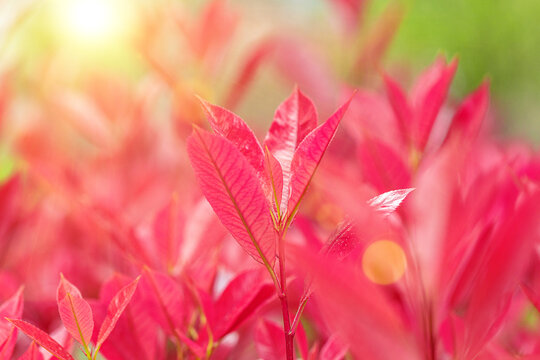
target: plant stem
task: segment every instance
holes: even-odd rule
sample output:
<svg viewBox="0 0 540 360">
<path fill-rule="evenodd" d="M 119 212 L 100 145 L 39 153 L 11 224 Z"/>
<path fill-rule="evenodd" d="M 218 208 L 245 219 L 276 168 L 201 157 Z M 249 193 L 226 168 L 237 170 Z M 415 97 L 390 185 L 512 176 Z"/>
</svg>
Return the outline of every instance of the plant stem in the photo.
<svg viewBox="0 0 540 360">
<path fill-rule="evenodd" d="M 281 291 L 278 295 L 281 303 L 282 308 L 283 320 L 284 331 L 286 350 L 286 360 L 294 360 L 294 347 L 293 345 L 294 333 L 291 332 L 291 326 L 289 314 L 287 294 L 287 288 L 285 268 L 285 260 L 284 241 L 283 232 L 279 231 L 278 233 L 279 237 L 279 255 L 280 277 Z"/>
<path fill-rule="evenodd" d="M 300 322 L 300 320 L 301 316 L 309 298 L 309 294 L 308 296 L 304 296 L 301 301 L 296 313 L 290 328 L 290 332 L 294 338 L 295 333 L 296 335 L 296 330 Z"/>
</svg>

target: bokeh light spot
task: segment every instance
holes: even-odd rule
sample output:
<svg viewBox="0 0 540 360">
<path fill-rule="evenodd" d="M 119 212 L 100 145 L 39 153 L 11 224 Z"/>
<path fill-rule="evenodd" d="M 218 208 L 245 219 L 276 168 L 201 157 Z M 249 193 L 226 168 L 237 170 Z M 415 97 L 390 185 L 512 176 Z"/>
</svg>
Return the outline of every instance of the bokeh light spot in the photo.
<svg viewBox="0 0 540 360">
<path fill-rule="evenodd" d="M 405 272 L 407 265 L 406 257 L 402 247 L 393 241 L 385 240 L 381 240 L 370 244 L 363 254 L 362 262 L 362 266 L 364 273 L 369 280 L 377 284 L 386 285 L 396 282 L 402 277 Z"/>
</svg>

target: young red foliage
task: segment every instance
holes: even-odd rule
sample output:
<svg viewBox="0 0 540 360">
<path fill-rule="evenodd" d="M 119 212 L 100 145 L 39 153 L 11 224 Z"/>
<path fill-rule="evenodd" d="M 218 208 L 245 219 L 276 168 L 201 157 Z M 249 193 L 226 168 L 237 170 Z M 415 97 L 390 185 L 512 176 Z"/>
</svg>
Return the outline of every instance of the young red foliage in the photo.
<svg viewBox="0 0 540 360">
<path fill-rule="evenodd" d="M 208 320 L 212 328 L 213 334 L 216 340 L 219 340 L 228 334 L 234 331 L 251 316 L 274 295 L 274 287 L 272 283 L 265 281 L 260 271 L 256 270 L 242 272 L 232 280 L 217 300 L 211 306 L 207 311 Z"/>
<path fill-rule="evenodd" d="M 188 140 L 188 153 L 204 194 L 223 224 L 246 251 L 257 261 L 270 267 L 275 259 L 275 236 L 270 215 L 268 202 L 264 194 L 255 170 L 234 144 L 222 136 L 215 135 L 196 128 Z"/>
<path fill-rule="evenodd" d="M 136 290 L 139 279 L 139 277 L 132 282 L 121 289 L 113 298 L 110 302 L 107 309 L 107 314 L 100 328 L 96 345 L 96 351 L 99 351 L 101 346 L 113 330 L 120 317 L 126 308 Z"/>
<path fill-rule="evenodd" d="M 159 356 L 158 346 L 159 326 L 156 320 L 160 318 L 157 315 L 152 313 L 152 309 L 158 310 L 154 301 L 153 290 L 149 289 L 141 280 L 138 286 L 143 290 L 135 291 L 130 301 L 109 336 L 107 341 L 102 346 L 100 353 L 108 359 L 115 360 L 123 360 L 127 359 L 142 360 L 151 360 Z M 127 277 L 117 274 L 102 285 L 99 303 L 94 309 L 98 323 L 107 316 L 107 311 L 114 298 L 124 290 L 130 291 L 134 281 Z"/>
<path fill-rule="evenodd" d="M 263 144 L 278 161 L 282 171 L 283 181 L 282 197 L 278 199 L 282 207 L 280 210 L 283 214 L 287 209 L 284 205 L 286 205 L 290 192 L 291 179 L 293 174 L 292 169 L 292 164 L 294 156 L 299 145 L 310 132 L 317 126 L 318 118 L 315 107 L 309 98 L 308 98 L 297 88 L 290 97 L 283 102 L 277 109 L 272 123 Z"/>
<path fill-rule="evenodd" d="M 18 291 L 7 300 L 0 306 L 0 343 L 2 343 L 9 337 L 13 327 L 4 318 L 21 318 L 22 316 L 24 306 L 23 289 L 21 286 Z"/>
<path fill-rule="evenodd" d="M 346 111 L 353 97 L 351 97 L 325 122 L 308 134 L 299 145 L 295 152 L 291 166 L 292 172 L 290 196 L 287 204 L 288 214 L 288 218 L 287 222 L 290 223 L 294 216 L 312 178 L 330 142 L 334 136 L 338 126 Z"/>
<path fill-rule="evenodd" d="M 157 323 L 170 335 L 175 335 L 178 329 L 183 329 L 184 323 L 188 308 L 185 303 L 186 299 L 183 290 L 178 283 L 170 276 L 153 270 L 149 268 L 144 268 L 141 283 L 141 290 L 151 295 L 151 305 L 150 309 L 152 316 Z"/>
<path fill-rule="evenodd" d="M 9 323 L 10 322 L 33 340 L 52 354 L 60 360 L 74 360 L 70 353 L 61 345 L 49 336 L 49 335 L 33 325 L 21 320 L 13 319 L 8 319 Z"/>
<path fill-rule="evenodd" d="M 90 306 L 86 300 L 84 300 L 80 292 L 77 288 L 61 275 L 61 279 L 57 291 L 57 299 L 59 314 L 64 326 L 75 340 L 82 344 L 84 349 L 87 354 L 89 353 L 89 345 L 92 337 L 94 326 L 93 314 Z"/>
</svg>

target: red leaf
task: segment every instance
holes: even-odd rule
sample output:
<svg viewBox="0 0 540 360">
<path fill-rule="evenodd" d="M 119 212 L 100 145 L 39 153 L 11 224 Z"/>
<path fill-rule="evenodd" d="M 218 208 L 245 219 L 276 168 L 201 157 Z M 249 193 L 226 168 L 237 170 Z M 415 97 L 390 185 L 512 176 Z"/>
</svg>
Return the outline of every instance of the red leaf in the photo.
<svg viewBox="0 0 540 360">
<path fill-rule="evenodd" d="M 274 205 L 276 210 L 280 210 L 280 213 L 287 210 L 281 207 L 281 206 L 287 202 L 282 202 L 284 180 L 282 168 L 279 162 L 272 153 L 267 150 L 265 152 L 265 158 L 266 172 L 268 175 L 270 188 L 271 200 Z"/>
<path fill-rule="evenodd" d="M 214 105 L 200 99 L 211 126 L 215 133 L 227 139 L 236 146 L 257 172 L 259 174 L 264 174 L 264 156 L 263 149 L 252 131 L 242 119 L 227 109 Z"/>
<path fill-rule="evenodd" d="M 358 246 L 359 240 L 356 227 L 356 225 L 348 221 L 340 225 L 336 231 L 331 236 L 327 243 L 326 249 L 326 253 L 332 255 L 336 255 L 338 259 L 343 259 L 346 257 Z"/>
<path fill-rule="evenodd" d="M 91 340 L 93 332 L 94 324 L 92 311 L 90 305 L 83 299 L 79 290 L 62 276 L 57 291 L 57 301 L 60 316 L 65 327 L 71 335 L 71 336 L 85 347 L 88 345 Z"/>
<path fill-rule="evenodd" d="M 401 134 L 405 144 L 408 144 L 410 140 L 410 129 L 412 125 L 413 117 L 413 112 L 408 102 L 407 96 L 399 84 L 387 75 L 384 75 L 383 77 L 388 98 L 397 120 Z"/>
<path fill-rule="evenodd" d="M 280 105 L 277 110 L 270 128 L 264 142 L 264 144 L 276 158 L 279 162 L 281 166 L 283 175 L 283 195 L 281 201 L 282 204 L 286 204 L 289 193 L 289 185 L 292 175 L 291 170 L 291 166 L 295 152 L 301 142 L 317 125 L 317 113 L 312 101 L 308 98 L 296 88 L 292 95 Z"/>
<path fill-rule="evenodd" d="M 322 315 L 330 328 L 350 349 L 355 358 L 379 360 L 388 359 L 418 359 L 419 357 L 413 341 L 403 323 L 399 313 L 392 302 L 381 288 L 369 281 L 366 276 L 359 274 L 354 263 L 342 263 L 327 256 L 317 256 L 304 249 L 290 247 L 292 255 L 299 269 L 313 278 L 313 291 Z"/>
<path fill-rule="evenodd" d="M 291 163 L 294 151 L 306 136 L 317 127 L 317 110 L 310 99 L 300 91 L 297 87 L 292 94 L 284 101 L 279 105 L 274 116 L 274 120 L 266 136 L 264 143 L 282 164 L 287 161 Z"/>
<path fill-rule="evenodd" d="M 114 297 L 109 304 L 106 317 L 100 328 L 96 345 L 97 351 L 113 330 L 118 320 L 131 300 L 132 297 L 136 289 L 140 276 L 132 282 L 121 289 Z"/>
<path fill-rule="evenodd" d="M 10 335 L 11 331 L 13 327 L 9 323 L 4 320 L 6 317 L 13 318 L 18 318 L 22 317 L 22 314 L 24 305 L 23 292 L 22 286 L 14 295 L 3 303 L 0 307 L 0 343 L 4 342 Z"/>
<path fill-rule="evenodd" d="M 188 153 L 203 192 L 212 207 L 223 224 L 246 251 L 257 261 L 269 266 L 275 260 L 275 235 L 270 214 L 270 207 L 264 194 L 257 175 L 246 159 L 231 142 L 217 135 L 195 128 L 193 133 L 188 140 Z"/>
<path fill-rule="evenodd" d="M 340 360 L 344 358 L 348 350 L 346 346 L 341 345 L 337 338 L 335 336 L 331 336 L 326 342 L 324 346 L 323 346 L 321 350 L 319 360 Z"/>
<path fill-rule="evenodd" d="M 17 175 L 12 177 L 7 181 L 0 186 L 0 239 L 2 239 L 10 224 L 15 214 L 16 207 L 18 194 L 20 193 L 21 185 L 21 181 L 20 176 Z"/>
<path fill-rule="evenodd" d="M 32 339 L 56 357 L 61 360 L 74 360 L 67 350 L 54 340 L 49 335 L 33 325 L 21 320 L 12 319 L 8 319 L 11 323 L 22 331 Z"/>
<path fill-rule="evenodd" d="M 409 188 L 405 189 L 401 189 L 389 191 L 379 195 L 369 200 L 367 203 L 378 211 L 383 213 L 384 215 L 388 215 L 394 212 L 400 205 L 410 192 L 414 191 L 414 188 Z"/>
<path fill-rule="evenodd" d="M 151 310 L 156 312 L 154 315 L 157 322 L 170 334 L 174 334 L 177 328 L 181 328 L 183 324 L 186 311 L 186 305 L 183 292 L 179 285 L 174 279 L 167 275 L 145 268 L 143 271 L 143 278 L 144 282 L 141 285 L 143 291 L 152 293 L 154 298 L 157 303 Z"/>
<path fill-rule="evenodd" d="M 475 139 L 478 135 L 483 121 L 487 112 L 489 104 L 489 86 L 488 82 L 485 82 L 473 93 L 464 100 L 456 112 L 454 116 L 448 132 L 446 142 L 450 136 L 455 136 L 459 134 L 463 139 Z"/>
<path fill-rule="evenodd" d="M 17 340 L 17 334 L 18 332 L 16 327 L 12 326 L 8 333 L 6 338 L 1 341 L 0 342 L 0 359 L 11 359 Z"/>
<path fill-rule="evenodd" d="M 260 358 L 267 360 L 281 360 L 286 358 L 285 339 L 282 327 L 276 323 L 265 320 L 258 325 L 255 334 L 255 345 Z"/>
<path fill-rule="evenodd" d="M 157 263 L 165 269 L 170 269 L 177 261 L 180 253 L 179 249 L 182 242 L 182 233 L 185 217 L 180 208 L 177 194 L 173 194 L 170 202 L 162 209 L 158 213 L 154 219 L 153 228 L 154 232 L 156 257 Z"/>
<path fill-rule="evenodd" d="M 535 244 L 538 239 L 538 215 L 540 200 L 540 192 L 527 196 L 513 212 L 510 218 L 502 224 L 490 244 L 490 252 L 482 259 L 477 260 L 483 262 L 483 266 L 479 267 L 477 273 L 468 275 L 476 278 L 475 285 L 470 296 L 470 300 L 465 317 L 465 325 L 467 329 L 463 345 L 459 350 L 464 358 L 474 357 L 485 343 L 493 336 L 502 324 L 502 317 L 508 308 L 509 298 L 518 285 L 522 275 L 528 264 Z"/>
<path fill-rule="evenodd" d="M 149 281 L 143 278 L 138 287 L 139 291 L 135 291 L 134 295 L 116 324 L 116 326 L 100 349 L 100 353 L 107 359 L 151 360 L 160 357 L 156 353 L 157 338 L 161 337 L 161 333 L 158 329 L 158 321 L 163 318 L 160 313 L 158 317 L 154 312 L 162 309 L 156 308 L 154 291 L 145 282 Z M 104 319 L 106 315 L 106 308 L 118 292 L 130 284 L 131 279 L 117 274 L 103 285 L 100 292 L 101 312 L 97 311 L 97 306 L 95 313 L 96 319 Z M 167 330 L 168 326 L 163 328 Z"/>
<path fill-rule="evenodd" d="M 235 78 L 228 93 L 228 97 L 226 98 L 225 105 L 229 108 L 235 108 L 245 94 L 248 88 L 253 81 L 258 70 L 264 62 L 268 61 L 269 57 L 271 56 L 275 49 L 274 39 L 268 39 L 270 40 L 261 41 L 248 55 L 243 65 L 239 66 L 239 73 Z"/>
<path fill-rule="evenodd" d="M 293 173 L 290 186 L 291 192 L 288 203 L 288 222 L 290 222 L 294 216 L 301 200 L 304 195 L 311 180 L 326 150 L 336 131 L 338 126 L 348 107 L 352 99 L 352 97 L 343 105 L 324 123 L 319 126 L 305 137 L 296 150 L 291 167 Z"/>
<path fill-rule="evenodd" d="M 43 360 L 43 356 L 39 351 L 39 349 L 35 342 L 32 342 L 28 349 L 27 350 L 18 360 Z"/>
<path fill-rule="evenodd" d="M 379 191 L 383 192 L 398 188 L 404 188 L 410 185 L 411 177 L 410 171 L 401 156 L 388 146 L 376 139 L 372 139 L 366 136 L 363 142 L 359 145 L 357 150 L 358 158 L 364 180 L 372 185 Z"/>
<path fill-rule="evenodd" d="M 272 283 L 265 281 L 259 270 L 244 272 L 231 281 L 214 305 L 214 322 L 213 327 L 215 339 L 220 339 L 237 328 L 247 319 L 255 313 L 258 308 L 274 295 L 274 287 Z"/>
<path fill-rule="evenodd" d="M 177 331 L 177 335 L 181 341 L 185 343 L 191 351 L 196 357 L 197 358 L 204 358 L 205 356 L 205 349 L 197 343 L 185 335 L 180 331 Z"/>
<path fill-rule="evenodd" d="M 419 150 L 423 150 L 428 140 L 432 128 L 441 107 L 445 100 L 452 80 L 457 67 L 457 60 L 453 60 L 447 67 L 445 60 L 440 57 L 418 80 L 411 94 L 411 101 L 415 114 L 413 139 Z"/>
</svg>

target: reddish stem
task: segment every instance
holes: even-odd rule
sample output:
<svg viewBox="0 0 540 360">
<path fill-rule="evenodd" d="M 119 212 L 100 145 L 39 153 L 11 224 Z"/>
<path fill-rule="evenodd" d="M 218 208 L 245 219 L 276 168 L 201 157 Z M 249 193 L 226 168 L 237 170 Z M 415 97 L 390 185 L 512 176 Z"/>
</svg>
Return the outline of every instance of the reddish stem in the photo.
<svg viewBox="0 0 540 360">
<path fill-rule="evenodd" d="M 294 348 L 293 343 L 294 333 L 291 332 L 291 326 L 288 306 L 287 291 L 287 287 L 285 269 L 285 257 L 283 233 L 280 230 L 279 235 L 279 257 L 280 275 L 281 293 L 278 294 L 281 304 L 282 308 L 283 320 L 284 331 L 286 350 L 286 360 L 294 360 Z"/>
</svg>

